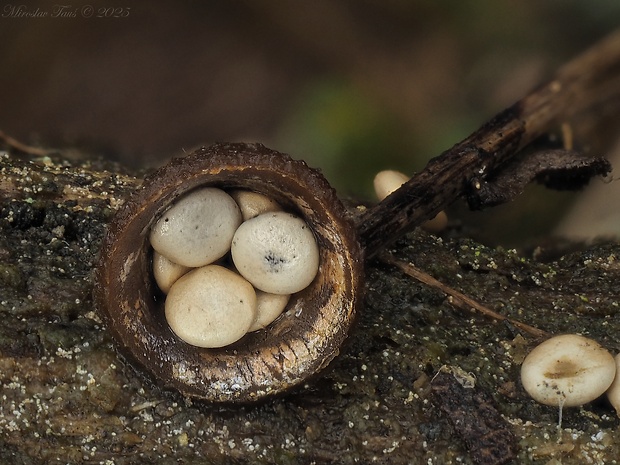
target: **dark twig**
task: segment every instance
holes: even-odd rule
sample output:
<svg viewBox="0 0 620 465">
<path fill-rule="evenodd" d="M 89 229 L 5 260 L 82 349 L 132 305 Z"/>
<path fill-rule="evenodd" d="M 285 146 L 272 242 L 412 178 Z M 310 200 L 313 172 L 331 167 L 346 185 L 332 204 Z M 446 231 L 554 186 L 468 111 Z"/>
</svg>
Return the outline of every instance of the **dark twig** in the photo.
<svg viewBox="0 0 620 465">
<path fill-rule="evenodd" d="M 517 328 L 539 338 L 549 337 L 549 333 L 516 320 L 511 319 L 492 310 L 484 306 L 478 302 L 462 293 L 442 283 L 416 267 L 413 264 L 402 261 L 398 259 L 388 252 L 384 252 L 379 255 L 379 259 L 383 262 L 397 268 L 407 275 L 419 281 L 448 295 L 448 300 L 451 305 L 462 310 L 469 311 L 477 311 L 483 315 L 498 321 L 506 321 L 513 325 Z"/>
<path fill-rule="evenodd" d="M 620 29 L 561 68 L 550 82 L 534 91 L 495 117 L 471 135 L 428 163 L 425 169 L 415 175 L 398 190 L 360 216 L 359 225 L 360 238 L 368 257 L 373 255 L 416 226 L 433 217 L 457 199 L 467 193 L 476 182 L 484 181 L 488 175 L 497 173 L 507 161 L 532 141 L 581 112 L 610 101 L 620 103 Z"/>
<path fill-rule="evenodd" d="M 550 188 L 558 190 L 577 190 L 583 187 L 595 175 L 604 176 L 610 173 L 612 168 L 608 160 L 600 157 L 587 157 L 574 150 L 554 149 L 531 152 L 525 155 L 516 157 L 507 162 L 497 176 L 489 177 L 487 181 L 480 181 L 475 184 L 467 199 L 469 205 L 472 210 L 494 206 L 510 201 L 523 192 L 527 184 L 534 180 Z"/>
</svg>

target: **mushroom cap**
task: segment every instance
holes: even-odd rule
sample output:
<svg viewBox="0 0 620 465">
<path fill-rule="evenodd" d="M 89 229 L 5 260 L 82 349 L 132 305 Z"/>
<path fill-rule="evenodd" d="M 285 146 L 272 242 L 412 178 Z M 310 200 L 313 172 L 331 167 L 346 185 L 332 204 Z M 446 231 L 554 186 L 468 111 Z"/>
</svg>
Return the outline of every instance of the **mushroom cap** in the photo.
<svg viewBox="0 0 620 465">
<path fill-rule="evenodd" d="M 578 406 L 596 399 L 606 391 L 614 379 L 616 371 L 616 365 L 613 357 L 608 351 L 595 341 L 575 334 L 567 334 L 551 338 L 534 348 L 525 359 L 521 368 L 521 378 L 523 386 L 530 396 L 538 402 L 552 406 Z"/>
<path fill-rule="evenodd" d="M 435 217 L 423 223 L 421 226 L 424 230 L 433 233 L 438 233 L 444 230 L 448 224 L 448 217 L 445 211 L 440 211 Z"/>
<path fill-rule="evenodd" d="M 618 415 L 620 416 L 620 354 L 615 355 L 616 372 L 616 376 L 613 381 L 606 393 L 609 401 L 615 409 Z"/>
<path fill-rule="evenodd" d="M 375 193 L 379 201 L 383 200 L 403 184 L 409 180 L 409 176 L 401 172 L 393 170 L 384 170 L 377 173 L 373 181 Z"/>
</svg>

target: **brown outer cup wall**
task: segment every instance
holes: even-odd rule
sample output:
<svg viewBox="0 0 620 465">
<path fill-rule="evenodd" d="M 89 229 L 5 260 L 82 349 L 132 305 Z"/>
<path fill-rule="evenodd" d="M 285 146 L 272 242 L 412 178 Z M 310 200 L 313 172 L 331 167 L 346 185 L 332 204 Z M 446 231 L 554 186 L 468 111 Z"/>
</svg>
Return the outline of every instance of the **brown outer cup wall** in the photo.
<svg viewBox="0 0 620 465">
<path fill-rule="evenodd" d="M 123 353 L 167 388 L 173 388 L 185 395 L 217 402 L 252 401 L 283 391 L 302 382 L 322 369 L 336 356 L 352 324 L 363 285 L 363 256 L 354 227 L 334 191 L 318 171 L 309 168 L 304 162 L 292 160 L 289 156 L 270 150 L 259 144 L 222 144 L 198 150 L 187 157 L 175 159 L 145 179 L 143 185 L 123 206 L 110 225 L 102 247 L 100 261 L 95 272 L 94 297 L 100 313 Z M 320 270 L 312 284 L 292 298 L 284 315 L 265 330 L 250 333 L 234 345 L 219 349 L 202 349 L 188 345 L 174 335 L 165 321 L 162 296 L 157 291 L 151 272 L 151 254 L 148 238 L 150 227 L 175 199 L 198 186 L 215 186 L 225 189 L 248 189 L 266 194 L 303 217 L 315 234 L 320 250 Z"/>
</svg>

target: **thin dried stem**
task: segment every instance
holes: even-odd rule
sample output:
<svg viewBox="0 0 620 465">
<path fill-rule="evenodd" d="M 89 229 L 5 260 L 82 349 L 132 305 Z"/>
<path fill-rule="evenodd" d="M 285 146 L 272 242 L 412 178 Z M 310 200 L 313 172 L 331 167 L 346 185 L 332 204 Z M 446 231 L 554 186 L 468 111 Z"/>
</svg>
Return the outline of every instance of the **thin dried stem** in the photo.
<svg viewBox="0 0 620 465">
<path fill-rule="evenodd" d="M 39 156 L 44 156 L 49 155 L 52 151 L 45 149 L 28 145 L 8 135 L 4 132 L 0 130 L 0 140 L 4 141 L 6 144 L 15 149 L 30 155 Z"/>
<path fill-rule="evenodd" d="M 491 318 L 497 321 L 504 321 L 508 322 L 517 328 L 538 338 L 545 338 L 550 336 L 550 334 L 535 327 L 507 317 L 496 312 L 481 304 L 475 300 L 456 290 L 446 285 L 414 266 L 413 264 L 399 260 L 392 254 L 388 252 L 384 252 L 379 255 L 379 259 L 383 262 L 397 268 L 407 275 L 429 286 L 442 292 L 448 296 L 448 302 L 455 307 L 467 311 L 476 311 L 487 317 Z"/>
</svg>

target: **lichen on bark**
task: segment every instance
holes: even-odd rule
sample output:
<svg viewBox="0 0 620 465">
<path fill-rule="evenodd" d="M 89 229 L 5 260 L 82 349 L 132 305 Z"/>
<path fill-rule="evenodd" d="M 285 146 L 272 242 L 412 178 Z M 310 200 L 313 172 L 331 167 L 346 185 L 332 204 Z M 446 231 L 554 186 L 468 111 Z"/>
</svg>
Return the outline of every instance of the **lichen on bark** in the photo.
<svg viewBox="0 0 620 465">
<path fill-rule="evenodd" d="M 558 410 L 531 401 L 519 383 L 520 361 L 538 341 L 507 323 L 495 323 L 480 315 L 462 312 L 451 307 L 443 294 L 417 282 L 375 259 L 367 264 L 365 298 L 357 322 L 339 356 L 328 369 L 294 392 L 253 405 L 216 406 L 192 401 L 166 391 L 123 360 L 93 307 L 91 273 L 98 260 L 98 247 L 113 213 L 140 181 L 117 166 L 43 158 L 36 160 L 5 154 L 0 158 L 0 463 L 198 464 L 207 463 L 432 463 L 436 464 L 465 463 L 613 463 L 620 452 L 619 418 L 604 399 L 579 408 L 565 410 L 561 430 L 557 428 Z M 391 251 L 401 260 L 411 262 L 439 280 L 507 316 L 555 334 L 575 332 L 594 338 L 614 353 L 620 351 L 620 243 L 602 242 L 576 249 L 551 261 L 538 261 L 512 250 L 486 247 L 451 230 L 441 238 L 417 230 L 397 242 Z M 478 420 L 506 433 L 497 435 L 498 441 L 472 442 L 469 426 Z M 460 399 L 459 389 L 474 389 Z M 514 456 L 499 453 L 514 447 Z M 440 395 L 437 382 L 445 388 Z"/>
</svg>

